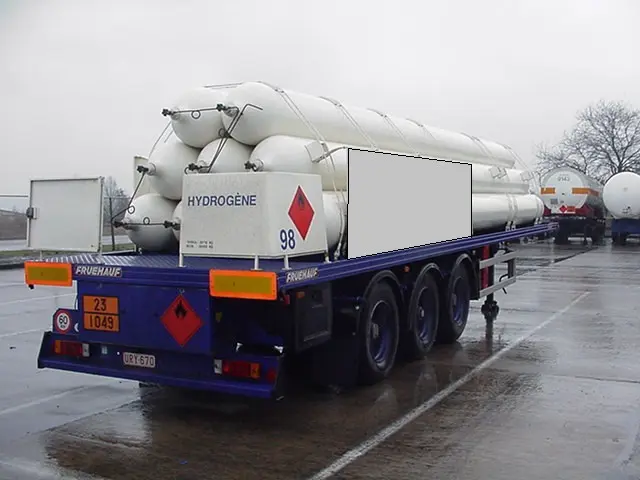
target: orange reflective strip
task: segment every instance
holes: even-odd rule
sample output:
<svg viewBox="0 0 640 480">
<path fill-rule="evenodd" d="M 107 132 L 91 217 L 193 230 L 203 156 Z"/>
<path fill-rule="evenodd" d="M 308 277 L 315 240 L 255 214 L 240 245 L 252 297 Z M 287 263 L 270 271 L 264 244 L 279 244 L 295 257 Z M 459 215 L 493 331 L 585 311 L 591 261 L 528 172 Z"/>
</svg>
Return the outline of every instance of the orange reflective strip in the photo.
<svg viewBox="0 0 640 480">
<path fill-rule="evenodd" d="M 544 187 L 542 188 L 541 189 L 541 193 L 542 195 L 555 194 L 555 188 L 553 187 Z"/>
<path fill-rule="evenodd" d="M 44 262 L 25 262 L 24 267 L 25 283 L 28 285 L 39 285 L 54 286 L 69 287 L 73 285 L 72 268 L 71 264 L 66 263 Z"/>
<path fill-rule="evenodd" d="M 210 270 L 210 295 L 216 297 L 264 300 L 277 300 L 277 278 L 275 272 L 265 272 L 222 270 Z"/>
<path fill-rule="evenodd" d="M 572 193 L 575 194 L 581 194 L 590 195 L 598 197 L 599 196 L 599 192 L 590 188 L 584 187 L 575 187 L 573 188 L 572 189 Z"/>
</svg>

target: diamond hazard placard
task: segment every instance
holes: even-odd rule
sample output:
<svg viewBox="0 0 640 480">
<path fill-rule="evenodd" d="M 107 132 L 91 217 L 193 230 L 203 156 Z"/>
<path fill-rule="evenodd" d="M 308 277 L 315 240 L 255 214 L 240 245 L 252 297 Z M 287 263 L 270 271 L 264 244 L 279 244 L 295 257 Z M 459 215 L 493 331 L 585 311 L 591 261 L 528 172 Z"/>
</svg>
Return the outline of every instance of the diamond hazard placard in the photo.
<svg viewBox="0 0 640 480">
<path fill-rule="evenodd" d="M 289 208 L 288 213 L 289 216 L 304 241 L 308 233 L 315 213 L 315 212 L 304 192 L 301 186 L 298 186 L 292 202 Z"/>
<path fill-rule="evenodd" d="M 163 324 L 169 333 L 182 348 L 203 325 L 201 318 L 197 315 L 184 296 L 180 294 L 176 298 L 162 315 L 161 320 Z"/>
</svg>

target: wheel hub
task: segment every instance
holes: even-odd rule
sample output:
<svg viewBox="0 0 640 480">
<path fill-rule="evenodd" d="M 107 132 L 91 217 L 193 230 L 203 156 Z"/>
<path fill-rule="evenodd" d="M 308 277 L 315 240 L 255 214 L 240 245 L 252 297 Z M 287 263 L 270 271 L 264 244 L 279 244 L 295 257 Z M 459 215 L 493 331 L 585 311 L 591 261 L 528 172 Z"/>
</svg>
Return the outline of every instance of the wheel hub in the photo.
<svg viewBox="0 0 640 480">
<path fill-rule="evenodd" d="M 436 313 L 434 309 L 433 298 L 433 291 L 424 287 L 420 293 L 416 313 L 416 324 L 418 337 L 424 344 L 429 343 L 433 334 L 433 324 Z"/>
<path fill-rule="evenodd" d="M 379 338 L 380 334 L 380 327 L 378 323 L 372 323 L 371 326 L 371 334 L 373 339 L 375 340 Z"/>
<path fill-rule="evenodd" d="M 372 310 L 372 315 L 369 334 L 371 351 L 374 362 L 380 365 L 384 365 L 387 361 L 386 356 L 390 346 L 391 339 L 388 331 L 390 310 L 389 305 L 385 302 L 381 301 L 376 304 Z"/>
</svg>

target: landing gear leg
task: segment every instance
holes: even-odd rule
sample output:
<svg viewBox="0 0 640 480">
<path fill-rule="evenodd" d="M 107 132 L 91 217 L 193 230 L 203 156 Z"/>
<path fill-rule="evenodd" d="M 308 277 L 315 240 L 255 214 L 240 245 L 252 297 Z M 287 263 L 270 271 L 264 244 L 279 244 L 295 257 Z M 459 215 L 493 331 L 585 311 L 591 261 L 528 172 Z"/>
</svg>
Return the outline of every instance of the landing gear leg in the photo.
<svg viewBox="0 0 640 480">
<path fill-rule="evenodd" d="M 494 298 L 494 293 L 487 295 L 484 303 L 481 308 L 481 311 L 487 323 L 490 324 L 494 322 L 497 317 L 499 313 L 499 309 L 498 302 Z"/>
<path fill-rule="evenodd" d="M 488 325 L 493 324 L 499 313 L 499 307 L 497 302 L 494 297 L 495 293 L 491 293 L 486 296 L 485 301 L 481 307 L 481 311 Z M 495 266 L 490 266 L 488 269 L 488 278 L 487 287 L 493 286 L 495 283 Z M 498 250 L 496 245 L 492 245 L 490 248 L 490 255 L 491 257 L 495 256 Z M 511 272 L 511 261 L 509 264 L 509 272 Z"/>
</svg>

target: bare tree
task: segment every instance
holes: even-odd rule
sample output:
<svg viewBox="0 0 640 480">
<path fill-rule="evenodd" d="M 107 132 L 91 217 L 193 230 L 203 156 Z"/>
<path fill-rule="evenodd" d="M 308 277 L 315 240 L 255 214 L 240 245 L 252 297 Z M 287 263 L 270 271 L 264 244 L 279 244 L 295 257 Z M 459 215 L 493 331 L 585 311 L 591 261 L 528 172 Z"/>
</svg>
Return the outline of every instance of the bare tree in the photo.
<svg viewBox="0 0 640 480">
<path fill-rule="evenodd" d="M 594 105 L 590 105 L 576 115 L 577 123 L 570 132 L 565 132 L 561 141 L 553 147 L 539 146 L 537 155 L 538 159 L 537 171 L 542 174 L 556 167 L 570 166 L 603 182 L 615 174 L 624 171 L 640 172 L 640 111 L 622 102 L 610 102 L 600 101 Z"/>
<path fill-rule="evenodd" d="M 113 177 L 110 176 L 105 179 L 104 186 L 104 214 L 105 224 L 109 224 L 114 220 L 122 220 L 128 206 L 130 198 L 124 189 L 119 186 L 117 182 Z"/>
</svg>

